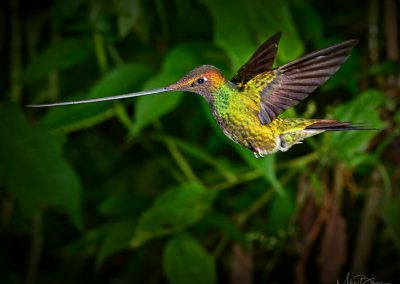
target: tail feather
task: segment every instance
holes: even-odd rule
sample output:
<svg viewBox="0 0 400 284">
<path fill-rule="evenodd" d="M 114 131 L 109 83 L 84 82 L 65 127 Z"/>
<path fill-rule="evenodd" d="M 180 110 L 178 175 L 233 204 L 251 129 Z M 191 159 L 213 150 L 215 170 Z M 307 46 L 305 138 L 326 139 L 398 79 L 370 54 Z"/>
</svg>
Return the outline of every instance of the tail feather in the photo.
<svg viewBox="0 0 400 284">
<path fill-rule="evenodd" d="M 379 129 L 368 128 L 364 127 L 364 124 L 358 123 L 345 122 L 341 122 L 334 120 L 320 120 L 306 127 L 305 130 L 311 130 L 332 131 L 337 131 L 358 130 L 377 130 Z"/>
</svg>

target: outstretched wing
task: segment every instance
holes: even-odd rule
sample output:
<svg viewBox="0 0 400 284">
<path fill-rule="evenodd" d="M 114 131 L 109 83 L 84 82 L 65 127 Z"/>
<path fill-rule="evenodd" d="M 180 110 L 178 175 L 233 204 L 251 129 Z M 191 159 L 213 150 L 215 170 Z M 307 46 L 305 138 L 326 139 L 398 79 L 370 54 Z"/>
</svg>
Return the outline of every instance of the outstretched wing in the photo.
<svg viewBox="0 0 400 284">
<path fill-rule="evenodd" d="M 300 101 L 304 99 L 319 86 L 329 79 L 330 76 L 336 72 L 349 56 L 351 50 L 359 40 L 350 40 L 309 54 L 301 58 L 291 62 L 278 68 L 265 73 L 248 81 L 245 87 L 249 89 L 256 85 L 260 92 L 260 110 L 258 116 L 262 124 L 268 124 L 280 114 L 290 107 L 297 105 Z M 271 79 L 262 81 L 266 77 Z"/>
<path fill-rule="evenodd" d="M 281 33 L 279 32 L 272 36 L 267 40 L 259 47 L 248 61 L 240 68 L 231 81 L 240 87 L 253 78 L 259 74 L 268 71 L 272 69 L 273 64 L 277 51 L 279 42 L 281 37 Z"/>
</svg>

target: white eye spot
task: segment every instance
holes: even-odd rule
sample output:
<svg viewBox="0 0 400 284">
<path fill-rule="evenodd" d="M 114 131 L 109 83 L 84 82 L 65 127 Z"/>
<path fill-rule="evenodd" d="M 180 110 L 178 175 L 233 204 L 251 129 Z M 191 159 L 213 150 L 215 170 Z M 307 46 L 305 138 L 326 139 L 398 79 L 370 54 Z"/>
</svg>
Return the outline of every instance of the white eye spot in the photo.
<svg viewBox="0 0 400 284">
<path fill-rule="evenodd" d="M 208 79 L 205 77 L 201 77 L 203 78 L 199 78 L 197 81 L 198 85 L 199 83 L 200 85 L 205 83 Z"/>
</svg>

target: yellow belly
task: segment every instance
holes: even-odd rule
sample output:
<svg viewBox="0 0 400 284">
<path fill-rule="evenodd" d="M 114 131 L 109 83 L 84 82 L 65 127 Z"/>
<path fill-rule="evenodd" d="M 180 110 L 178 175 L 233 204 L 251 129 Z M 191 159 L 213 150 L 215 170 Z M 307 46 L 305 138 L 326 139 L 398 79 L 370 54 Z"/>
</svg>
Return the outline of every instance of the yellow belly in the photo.
<svg viewBox="0 0 400 284">
<path fill-rule="evenodd" d="M 258 117 L 258 101 L 239 96 L 237 100 L 231 102 L 226 112 L 222 113 L 214 112 L 214 115 L 224 133 L 235 142 L 247 148 L 259 156 L 276 152 L 280 150 L 285 151 L 305 138 L 312 136 L 322 131 L 305 131 L 304 129 L 309 125 L 315 122 L 315 120 L 301 119 L 287 119 L 277 118 L 267 125 L 261 124 Z"/>
</svg>

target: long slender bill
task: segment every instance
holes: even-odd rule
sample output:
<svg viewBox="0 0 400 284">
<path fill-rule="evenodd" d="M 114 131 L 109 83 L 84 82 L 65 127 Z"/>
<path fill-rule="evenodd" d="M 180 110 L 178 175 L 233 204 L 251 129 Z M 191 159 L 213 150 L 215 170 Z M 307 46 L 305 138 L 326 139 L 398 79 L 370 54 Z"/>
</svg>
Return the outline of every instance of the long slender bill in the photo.
<svg viewBox="0 0 400 284">
<path fill-rule="evenodd" d="M 82 104 L 98 102 L 115 100 L 148 95 L 166 92 L 171 91 L 173 90 L 167 87 L 156 89 L 151 90 L 133 93 L 127 94 L 108 97 L 99 98 L 83 100 L 73 101 L 62 102 L 45 104 L 29 105 L 26 106 L 28 107 L 38 108 L 45 107 L 61 106 L 70 105 Z"/>
</svg>

